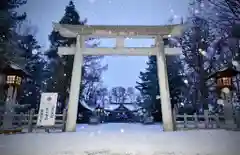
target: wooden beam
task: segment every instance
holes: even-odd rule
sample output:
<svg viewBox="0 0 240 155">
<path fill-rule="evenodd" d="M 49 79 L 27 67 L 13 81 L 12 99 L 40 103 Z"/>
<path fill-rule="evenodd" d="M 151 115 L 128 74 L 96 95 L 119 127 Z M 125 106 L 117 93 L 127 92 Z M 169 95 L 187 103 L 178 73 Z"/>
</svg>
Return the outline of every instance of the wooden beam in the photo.
<svg viewBox="0 0 240 155">
<path fill-rule="evenodd" d="M 83 52 L 84 55 L 114 55 L 112 56 L 116 55 L 133 56 L 145 56 L 156 55 L 157 48 L 86 48 Z"/>
<path fill-rule="evenodd" d="M 77 34 L 89 36 L 106 37 L 114 37 L 118 36 L 129 37 L 143 37 L 143 36 L 148 38 L 150 37 L 154 37 L 158 35 L 165 36 L 169 35 L 169 34 L 173 36 L 177 36 L 181 35 L 183 27 L 184 26 L 179 24 L 171 25 L 151 26 L 128 25 L 118 25 L 120 26 L 114 25 L 73 25 L 65 24 L 53 23 L 54 27 L 54 30 L 60 32 L 61 35 L 65 37 L 75 37 L 78 35 Z"/>
<path fill-rule="evenodd" d="M 58 52 L 57 52 L 59 56 L 68 55 L 74 55 L 75 53 L 75 47 L 58 47 Z"/>
<path fill-rule="evenodd" d="M 173 48 L 165 47 L 164 51 L 165 49 L 165 55 L 171 55 L 169 56 L 174 55 L 181 55 L 182 53 L 182 48 Z"/>
<path fill-rule="evenodd" d="M 156 55 L 156 53 L 158 50 L 159 49 L 155 47 L 151 47 L 141 48 L 143 47 L 135 48 L 128 48 L 124 47 L 126 48 L 85 48 L 83 51 L 83 55 L 116 55 L 135 56 L 147 56 Z M 58 53 L 60 56 L 65 55 L 74 55 L 75 53 L 75 48 L 73 47 L 59 47 L 58 49 Z M 165 48 L 165 54 L 168 55 L 178 55 L 182 54 L 182 49 L 180 48 Z"/>
</svg>

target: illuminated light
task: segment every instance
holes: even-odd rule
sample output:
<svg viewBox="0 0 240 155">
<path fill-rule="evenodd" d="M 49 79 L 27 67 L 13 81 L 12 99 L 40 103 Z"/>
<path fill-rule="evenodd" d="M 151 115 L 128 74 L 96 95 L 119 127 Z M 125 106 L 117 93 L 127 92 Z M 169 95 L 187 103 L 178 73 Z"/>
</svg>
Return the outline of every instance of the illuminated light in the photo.
<svg viewBox="0 0 240 155">
<path fill-rule="evenodd" d="M 218 99 L 217 102 L 217 104 L 222 105 L 224 105 L 224 100 L 220 99 Z"/>
<path fill-rule="evenodd" d="M 232 62 L 233 66 L 238 67 L 239 65 L 239 63 L 237 61 L 233 60 Z"/>
<path fill-rule="evenodd" d="M 199 12 L 200 11 L 196 9 L 195 11 L 194 9 L 195 14 L 198 14 Z"/>
<path fill-rule="evenodd" d="M 122 132 L 120 133 L 124 133 L 124 129 L 119 130 Z"/>
<path fill-rule="evenodd" d="M 205 56 L 207 55 L 206 51 L 202 51 L 201 54 Z"/>
<path fill-rule="evenodd" d="M 205 50 L 202 50 L 201 48 L 197 50 L 204 56 L 208 55 L 207 54 Z"/>
<path fill-rule="evenodd" d="M 32 52 L 32 54 L 37 54 L 38 52 L 35 48 Z"/>
<path fill-rule="evenodd" d="M 225 94 L 229 94 L 230 93 L 230 89 L 226 87 L 221 90 L 221 91 L 225 93 Z"/>
<path fill-rule="evenodd" d="M 14 84 L 18 86 L 21 85 L 22 78 L 18 76 L 14 75 L 8 75 L 7 78 L 6 83 L 9 84 Z"/>
</svg>

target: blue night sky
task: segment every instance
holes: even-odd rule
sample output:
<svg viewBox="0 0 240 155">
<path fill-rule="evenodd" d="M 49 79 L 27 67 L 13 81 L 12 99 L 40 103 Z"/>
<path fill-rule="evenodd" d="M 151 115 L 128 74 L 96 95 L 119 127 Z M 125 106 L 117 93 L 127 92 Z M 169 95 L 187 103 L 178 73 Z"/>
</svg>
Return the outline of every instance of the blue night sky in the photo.
<svg viewBox="0 0 240 155">
<path fill-rule="evenodd" d="M 174 16 L 174 23 L 179 23 L 181 17 L 186 17 L 187 14 L 188 0 L 74 0 L 76 7 L 82 19 L 87 18 L 90 25 L 158 25 L 169 24 L 169 19 Z M 58 22 L 64 13 L 65 7 L 69 2 L 69 0 L 29 0 L 27 5 L 25 5 L 22 9 L 28 13 L 28 18 L 32 24 L 38 27 L 37 38 L 41 45 L 46 49 L 49 47 L 48 36 L 52 29 L 52 22 Z M 147 57 L 131 57 L 115 56 L 113 57 L 105 57 L 103 62 L 108 64 L 108 71 L 105 72 L 103 76 L 104 84 L 109 87 L 120 86 L 135 86 L 135 83 L 138 78 L 139 72 L 145 68 Z M 149 47 L 150 42 L 138 42 L 138 46 L 143 46 L 142 44 Z"/>
</svg>

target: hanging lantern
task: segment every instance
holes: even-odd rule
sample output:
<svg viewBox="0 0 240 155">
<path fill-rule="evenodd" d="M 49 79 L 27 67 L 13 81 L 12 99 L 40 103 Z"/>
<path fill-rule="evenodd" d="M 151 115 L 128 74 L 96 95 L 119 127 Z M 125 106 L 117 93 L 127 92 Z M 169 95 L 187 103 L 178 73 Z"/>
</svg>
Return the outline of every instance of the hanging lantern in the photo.
<svg viewBox="0 0 240 155">
<path fill-rule="evenodd" d="M 225 90 L 227 92 L 228 89 L 229 91 L 233 89 L 233 80 L 232 80 L 234 76 L 236 76 L 239 72 L 240 74 L 240 72 L 235 69 L 231 66 L 229 67 L 222 68 L 221 70 L 220 70 L 216 72 L 208 77 L 209 79 L 211 78 L 215 78 L 216 80 L 216 84 L 217 90 L 220 94 L 220 92 Z"/>
<path fill-rule="evenodd" d="M 8 86 L 9 85 L 16 87 L 19 87 L 21 84 L 24 77 L 28 76 L 28 73 L 24 71 L 24 70 L 17 66 L 12 64 L 9 65 L 9 66 L 4 69 L 4 74 L 5 72 L 6 78 L 5 82 Z"/>
<path fill-rule="evenodd" d="M 20 86 L 22 81 L 22 77 L 21 77 L 17 75 L 7 75 L 7 77 L 6 84 L 11 85 Z"/>
<path fill-rule="evenodd" d="M 217 78 L 217 87 L 221 89 L 224 88 L 231 88 L 232 86 L 232 77 L 221 77 Z"/>
</svg>

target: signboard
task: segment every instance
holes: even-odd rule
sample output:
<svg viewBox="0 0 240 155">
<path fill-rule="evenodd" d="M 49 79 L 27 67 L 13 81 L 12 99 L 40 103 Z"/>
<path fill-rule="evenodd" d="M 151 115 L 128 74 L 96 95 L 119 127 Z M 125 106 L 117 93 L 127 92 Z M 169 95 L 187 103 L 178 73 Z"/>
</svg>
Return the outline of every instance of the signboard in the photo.
<svg viewBox="0 0 240 155">
<path fill-rule="evenodd" d="M 57 103 L 58 93 L 42 93 L 41 95 L 40 106 L 38 116 L 37 122 L 37 126 L 53 126 L 55 123 L 55 119 Z"/>
</svg>

